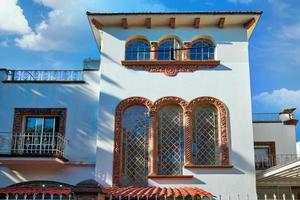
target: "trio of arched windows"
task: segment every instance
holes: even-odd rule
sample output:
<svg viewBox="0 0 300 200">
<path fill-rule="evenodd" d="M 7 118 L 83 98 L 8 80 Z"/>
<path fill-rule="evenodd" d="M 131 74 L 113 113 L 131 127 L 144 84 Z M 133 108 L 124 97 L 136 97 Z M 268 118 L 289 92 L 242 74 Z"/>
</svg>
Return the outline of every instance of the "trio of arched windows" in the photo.
<svg viewBox="0 0 300 200">
<path fill-rule="evenodd" d="M 125 60 L 150 60 L 150 51 L 156 51 L 158 60 L 181 60 L 185 51 L 189 51 L 190 56 L 189 60 L 214 60 L 215 54 L 215 47 L 214 43 L 210 40 L 205 38 L 201 38 L 193 41 L 189 47 L 183 47 L 182 43 L 178 39 L 174 37 L 169 37 L 159 42 L 156 50 L 151 50 L 151 46 L 149 42 L 145 39 L 138 39 L 130 40 L 126 45 Z"/>
<path fill-rule="evenodd" d="M 122 155 L 120 181 L 120 186 L 138 185 L 143 186 L 147 185 L 147 180 L 149 172 L 148 165 L 150 152 L 149 148 L 150 132 L 154 122 L 151 120 L 149 108 L 145 105 L 139 104 L 133 104 L 123 110 L 121 116 L 121 148 Z M 176 104 L 168 104 L 159 108 L 155 115 L 157 121 L 155 126 L 157 134 L 157 158 L 152 158 L 157 160 L 157 175 L 182 175 L 183 165 L 184 167 L 185 135 L 186 124 L 185 119 L 185 112 L 181 106 Z M 215 105 L 209 104 L 200 104 L 193 107 L 191 112 L 192 124 L 192 165 L 203 165 L 208 166 L 221 165 L 220 120 L 220 113 Z"/>
</svg>

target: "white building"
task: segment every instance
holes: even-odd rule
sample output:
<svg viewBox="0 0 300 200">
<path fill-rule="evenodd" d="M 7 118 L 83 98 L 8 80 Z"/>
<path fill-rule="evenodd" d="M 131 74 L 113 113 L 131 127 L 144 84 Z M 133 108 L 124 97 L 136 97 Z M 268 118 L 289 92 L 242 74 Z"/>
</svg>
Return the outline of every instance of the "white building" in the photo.
<svg viewBox="0 0 300 200">
<path fill-rule="evenodd" d="M 69 188 L 84 180 L 93 179 L 106 188 L 105 196 L 115 198 L 159 198 L 192 196 L 220 199 L 238 198 L 243 199 L 256 199 L 256 183 L 260 192 L 264 193 L 267 186 L 278 195 L 278 189 L 256 177 L 261 178 L 263 171 L 256 175 L 255 167 L 260 163 L 266 164 L 265 157 L 270 158 L 272 145 L 276 145 L 276 154 L 296 154 L 295 119 L 291 125 L 282 124 L 277 118 L 275 123 L 252 123 L 248 46 L 249 40 L 262 12 L 161 12 L 159 13 L 87 13 L 92 30 L 101 54 L 100 63 L 96 68 L 84 67 L 82 71 L 69 70 L 51 71 L 1 70 L 0 90 L 0 117 L 0 188 L 0 193 L 12 195 L 19 194 L 19 198 L 24 198 L 20 192 L 11 193 L 7 191 L 20 191 L 20 187 L 30 187 L 36 190 L 38 186 L 43 185 L 44 190 L 58 191 L 61 186 L 66 190 L 65 195 L 72 192 Z M 264 165 L 264 169 L 272 167 L 275 163 Z M 255 143 L 257 163 L 254 155 Z M 110 188 L 117 185 L 120 189 Z M 124 190 L 128 186 L 136 187 Z M 258 157 L 264 158 L 261 163 Z"/>
</svg>

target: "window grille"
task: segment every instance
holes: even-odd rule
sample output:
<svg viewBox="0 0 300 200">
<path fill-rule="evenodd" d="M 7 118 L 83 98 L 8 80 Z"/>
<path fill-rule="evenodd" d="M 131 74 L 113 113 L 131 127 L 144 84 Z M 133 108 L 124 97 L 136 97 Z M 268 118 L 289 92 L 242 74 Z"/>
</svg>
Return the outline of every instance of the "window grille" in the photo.
<svg viewBox="0 0 300 200">
<path fill-rule="evenodd" d="M 198 165 L 220 165 L 220 157 L 219 136 L 219 127 L 218 112 L 216 108 L 212 106 L 208 105 L 197 106 L 193 111 L 193 164 Z"/>
<path fill-rule="evenodd" d="M 212 42 L 208 40 L 205 40 L 201 39 L 203 40 L 198 40 L 198 41 L 192 44 L 190 51 L 190 59 L 193 60 L 214 60 L 214 56 L 215 48 Z"/>
<path fill-rule="evenodd" d="M 184 134 L 183 121 L 183 113 L 182 109 L 178 106 L 166 106 L 161 109 L 158 113 L 158 155 L 159 159 L 158 164 L 158 175 L 178 175 L 182 174 L 183 161 L 184 145 L 184 139 L 183 132 Z"/>
<path fill-rule="evenodd" d="M 147 41 L 141 40 L 135 40 L 133 41 L 128 43 L 126 47 L 126 56 L 125 54 L 126 60 L 149 60 L 150 58 L 150 45 Z"/>
<path fill-rule="evenodd" d="M 173 60 L 171 59 L 179 60 L 180 58 L 180 50 L 176 50 L 181 47 L 180 43 L 175 39 L 173 38 L 171 39 L 165 40 L 159 44 L 158 49 L 158 54 L 157 52 L 158 58 L 158 60 Z"/>
<path fill-rule="evenodd" d="M 145 106 L 135 105 L 126 109 L 123 114 L 122 119 L 122 134 L 123 138 L 122 161 L 122 173 L 121 184 L 123 187 L 132 185 L 139 186 L 147 186 L 148 166 L 148 140 L 150 119 L 148 110 Z"/>
</svg>

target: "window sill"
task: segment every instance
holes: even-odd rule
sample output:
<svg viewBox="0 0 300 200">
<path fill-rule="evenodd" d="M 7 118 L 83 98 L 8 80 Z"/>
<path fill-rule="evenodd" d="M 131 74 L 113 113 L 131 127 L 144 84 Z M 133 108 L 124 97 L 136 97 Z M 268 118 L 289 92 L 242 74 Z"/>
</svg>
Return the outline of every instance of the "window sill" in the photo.
<svg viewBox="0 0 300 200">
<path fill-rule="evenodd" d="M 186 165 L 183 167 L 193 169 L 229 169 L 233 168 L 233 165 L 214 165 L 216 166 L 212 165 Z"/>
<path fill-rule="evenodd" d="M 188 179 L 193 178 L 193 175 L 149 175 L 148 178 L 151 179 Z"/>
<path fill-rule="evenodd" d="M 178 72 L 192 72 L 205 68 L 212 68 L 217 66 L 221 64 L 219 60 L 124 60 L 120 62 L 123 63 L 121 64 L 127 68 L 151 72 L 161 72 L 169 76 L 176 76 Z"/>
</svg>

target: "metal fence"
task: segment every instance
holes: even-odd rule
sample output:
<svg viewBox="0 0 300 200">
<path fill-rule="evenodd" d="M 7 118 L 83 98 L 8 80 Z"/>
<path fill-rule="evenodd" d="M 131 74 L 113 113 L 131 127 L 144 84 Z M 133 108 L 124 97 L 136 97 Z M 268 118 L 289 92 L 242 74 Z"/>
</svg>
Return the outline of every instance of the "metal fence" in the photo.
<svg viewBox="0 0 300 200">
<path fill-rule="evenodd" d="M 45 193 L 37 194 L 1 194 L 0 192 L 0 200 L 73 200 L 73 196 L 71 194 L 67 195 L 57 194 L 49 194 Z"/>
<path fill-rule="evenodd" d="M 81 70 L 8 70 L 7 73 L 7 81 L 83 81 L 83 71 Z"/>
</svg>

